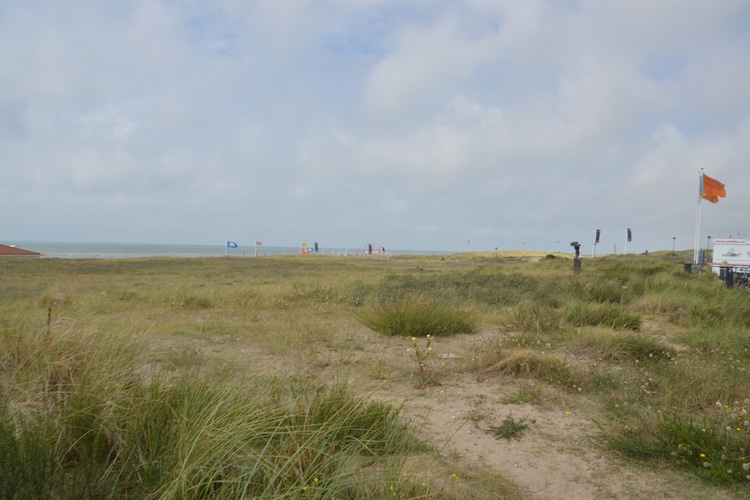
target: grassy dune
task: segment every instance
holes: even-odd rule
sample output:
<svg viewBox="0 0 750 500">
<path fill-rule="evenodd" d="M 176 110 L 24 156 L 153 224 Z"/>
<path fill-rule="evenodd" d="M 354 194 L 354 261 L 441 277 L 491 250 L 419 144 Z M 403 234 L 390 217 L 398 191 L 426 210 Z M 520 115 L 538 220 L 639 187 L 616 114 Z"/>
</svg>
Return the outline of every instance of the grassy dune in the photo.
<svg viewBox="0 0 750 500">
<path fill-rule="evenodd" d="M 566 398 L 586 397 L 596 416 L 592 442 L 611 456 L 687 473 L 705 488 L 741 496 L 750 485 L 750 392 L 747 385 L 750 356 L 750 294 L 726 287 L 709 274 L 683 273 L 682 261 L 670 255 L 606 256 L 583 260 L 583 273 L 574 277 L 570 255 L 523 252 L 486 252 L 438 256 L 401 256 L 388 259 L 322 256 L 289 256 L 234 258 L 87 260 L 0 260 L 0 498 L 497 498 L 522 498 L 529 495 L 497 470 L 478 470 L 447 455 L 449 435 L 442 444 L 426 438 L 395 399 L 379 398 L 386 382 L 426 390 L 459 375 L 523 382 L 514 400 L 534 403 L 542 392 Z M 476 340 L 450 346 L 456 361 L 441 362 L 441 345 L 459 334 Z M 525 423 L 508 418 L 502 424 L 529 433 Z M 396 352 L 394 339 L 402 339 L 407 348 Z M 492 426 L 495 437 L 505 428 Z"/>
</svg>

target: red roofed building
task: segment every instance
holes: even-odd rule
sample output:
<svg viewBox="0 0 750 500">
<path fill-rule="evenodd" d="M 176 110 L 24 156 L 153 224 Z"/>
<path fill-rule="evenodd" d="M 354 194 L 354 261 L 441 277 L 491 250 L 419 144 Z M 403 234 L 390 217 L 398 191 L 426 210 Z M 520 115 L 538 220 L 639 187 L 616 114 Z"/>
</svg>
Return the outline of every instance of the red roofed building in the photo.
<svg viewBox="0 0 750 500">
<path fill-rule="evenodd" d="M 11 246 L 0 244 L 0 257 L 38 257 L 42 254 L 39 253 Z"/>
</svg>

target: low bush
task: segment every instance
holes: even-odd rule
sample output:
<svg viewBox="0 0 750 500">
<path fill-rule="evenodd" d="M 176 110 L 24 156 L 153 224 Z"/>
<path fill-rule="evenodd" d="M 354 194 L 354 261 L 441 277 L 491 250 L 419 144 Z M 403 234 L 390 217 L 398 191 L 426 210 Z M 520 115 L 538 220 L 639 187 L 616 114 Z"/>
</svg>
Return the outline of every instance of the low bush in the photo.
<svg viewBox="0 0 750 500">
<path fill-rule="evenodd" d="M 394 336 L 423 337 L 429 335 L 434 337 L 443 336 L 459 333 L 472 333 L 476 327 L 476 320 L 470 312 L 444 303 L 433 303 L 412 299 L 406 299 L 401 301 L 390 301 L 364 307 L 358 310 L 356 317 L 360 322 L 369 328 L 385 335 Z"/>
<path fill-rule="evenodd" d="M 501 373 L 523 378 L 532 378 L 562 387 L 567 390 L 581 390 L 588 385 L 588 375 L 578 367 L 570 363 L 565 359 L 553 354 L 548 354 L 531 348 L 504 347 L 501 339 L 473 343 L 470 347 L 467 354 L 467 364 L 469 369 L 485 373 Z"/>
<path fill-rule="evenodd" d="M 640 459 L 663 460 L 681 468 L 687 469 L 712 482 L 719 484 L 738 483 L 747 484 L 750 479 L 750 466 L 748 438 L 750 437 L 750 424 L 747 407 L 737 402 L 729 406 L 717 400 L 714 414 L 701 421 L 697 421 L 690 417 L 674 412 L 659 412 L 633 426 L 627 426 L 623 429 L 615 432 L 603 432 L 603 440 L 609 448 L 629 456 Z"/>
<path fill-rule="evenodd" d="M 620 362 L 633 361 L 644 361 L 666 359 L 671 359 L 675 353 L 673 349 L 651 335 L 632 332 L 617 332 L 613 334 L 610 332 L 605 333 L 601 333 L 595 337 L 589 336 L 590 342 L 597 342 L 598 352 L 598 357 L 613 360 Z"/>
<path fill-rule="evenodd" d="M 516 330 L 525 332 L 544 333 L 553 333 L 561 329 L 562 323 L 562 316 L 559 310 L 547 304 L 536 302 L 524 302 L 518 306 L 507 310 L 504 312 L 501 326 L 512 330 Z"/>
<path fill-rule="evenodd" d="M 562 294 L 563 288 L 557 281 L 553 282 L 516 272 L 500 272 L 480 267 L 471 271 L 422 274 L 410 273 L 390 275 L 375 287 L 374 297 L 380 301 L 401 300 L 418 295 L 434 301 L 457 303 L 463 303 L 469 301 L 492 306 L 514 306 L 528 299 L 548 303 L 554 302 Z"/>
<path fill-rule="evenodd" d="M 602 280 L 599 275 L 596 276 L 580 277 L 569 284 L 569 294 L 573 297 L 586 302 L 607 303 L 615 304 L 626 303 L 628 288 L 627 279 L 613 280 Z"/>
<path fill-rule="evenodd" d="M 621 329 L 640 330 L 642 320 L 639 315 L 630 312 L 622 306 L 611 304 L 599 304 L 577 303 L 568 307 L 565 316 L 565 320 L 572 325 L 577 327 L 588 326 L 602 326 L 609 327 L 616 330 Z"/>
</svg>

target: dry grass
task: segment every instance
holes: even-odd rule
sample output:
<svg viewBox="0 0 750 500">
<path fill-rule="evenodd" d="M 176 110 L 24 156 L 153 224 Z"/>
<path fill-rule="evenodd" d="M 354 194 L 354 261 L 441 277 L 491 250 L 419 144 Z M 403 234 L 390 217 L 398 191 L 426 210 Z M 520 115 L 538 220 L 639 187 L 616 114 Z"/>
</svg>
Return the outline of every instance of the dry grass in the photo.
<svg viewBox="0 0 750 500">
<path fill-rule="evenodd" d="M 635 439 L 624 430 L 640 420 L 641 438 L 658 439 L 657 431 L 675 429 L 688 435 L 683 425 L 666 425 L 653 415 L 664 409 L 684 408 L 683 417 L 712 422 L 715 401 L 745 403 L 750 342 L 745 318 L 748 296 L 722 286 L 709 276 L 680 273 L 680 262 L 638 257 L 601 257 L 584 263 L 583 275 L 573 276 L 570 254 L 490 252 L 437 256 L 408 256 L 385 259 L 320 256 L 287 256 L 250 258 L 0 261 L 0 335 L 5 419 L 39 414 L 43 401 L 54 401 L 73 387 L 87 387 L 104 410 L 128 395 L 118 391 L 103 397 L 116 384 L 131 388 L 157 381 L 171 387 L 187 377 L 210 382 L 210 395 L 234 413 L 225 388 L 254 377 L 315 381 L 298 387 L 341 382 L 368 400 L 393 402 L 396 408 L 416 397 L 441 398 L 455 380 L 468 377 L 509 386 L 500 404 L 537 404 L 561 414 L 581 404 L 612 439 L 603 445 L 623 449 Z M 388 497 L 392 484 L 406 497 L 430 494 L 440 498 L 490 498 L 498 487 L 510 497 L 523 496 L 498 470 L 478 467 L 469 460 L 452 460 L 449 453 L 452 434 L 436 435 L 414 428 L 434 448 L 408 452 L 388 466 L 398 478 L 379 477 L 377 483 L 355 491 Z M 471 324 L 434 339 L 417 363 L 412 338 L 381 335 L 359 320 L 380 306 L 417 298 L 440 306 L 441 311 L 471 311 Z M 717 493 L 737 482 L 725 466 L 724 474 L 704 475 Z M 213 468 L 229 467 L 239 455 L 222 455 L 207 448 L 202 456 L 218 460 Z M 223 434 L 222 422 L 210 420 L 206 432 Z M 204 471 L 204 459 L 191 464 L 192 471 Z M 344 470 L 334 487 L 346 482 Z M 535 432 L 532 425 L 522 436 Z"/>
</svg>

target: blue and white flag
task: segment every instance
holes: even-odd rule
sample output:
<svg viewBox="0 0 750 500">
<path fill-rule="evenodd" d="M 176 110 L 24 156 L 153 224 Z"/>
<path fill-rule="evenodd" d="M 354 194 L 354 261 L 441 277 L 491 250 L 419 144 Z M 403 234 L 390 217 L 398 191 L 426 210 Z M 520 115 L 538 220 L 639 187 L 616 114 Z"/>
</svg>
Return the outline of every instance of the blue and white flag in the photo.
<svg viewBox="0 0 750 500">
<path fill-rule="evenodd" d="M 231 241 L 227 241 L 227 248 L 238 248 L 238 244 L 235 242 Z"/>
</svg>

